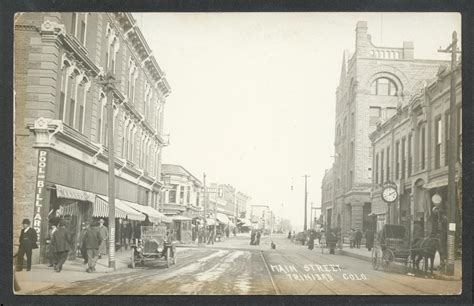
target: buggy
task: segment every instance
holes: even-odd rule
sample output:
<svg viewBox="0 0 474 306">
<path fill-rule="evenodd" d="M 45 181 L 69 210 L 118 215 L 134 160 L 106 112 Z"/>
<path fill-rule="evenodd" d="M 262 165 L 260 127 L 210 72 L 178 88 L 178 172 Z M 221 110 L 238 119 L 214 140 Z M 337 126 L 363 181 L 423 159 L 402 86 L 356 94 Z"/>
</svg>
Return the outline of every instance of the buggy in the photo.
<svg viewBox="0 0 474 306">
<path fill-rule="evenodd" d="M 139 263 L 143 265 L 148 261 L 164 261 L 168 269 L 171 265 L 176 264 L 176 247 L 175 243 L 171 241 L 171 235 L 167 234 L 166 226 L 157 225 L 159 226 L 141 226 L 141 238 L 136 240 L 131 246 L 131 262 L 130 267 L 133 268 Z"/>
<path fill-rule="evenodd" d="M 400 262 L 407 266 L 410 260 L 411 251 L 409 239 L 407 237 L 405 227 L 401 225 L 385 224 L 377 239 L 376 239 L 371 258 L 373 268 L 376 270 L 381 266 L 385 269 L 389 267 L 392 262 Z"/>
</svg>

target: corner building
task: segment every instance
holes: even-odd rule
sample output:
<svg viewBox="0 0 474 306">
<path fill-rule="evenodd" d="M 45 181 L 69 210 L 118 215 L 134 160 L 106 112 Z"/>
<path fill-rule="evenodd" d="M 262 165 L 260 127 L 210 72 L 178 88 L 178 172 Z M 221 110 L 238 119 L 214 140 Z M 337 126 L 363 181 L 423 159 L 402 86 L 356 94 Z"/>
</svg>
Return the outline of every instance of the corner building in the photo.
<svg viewBox="0 0 474 306">
<path fill-rule="evenodd" d="M 49 13 L 23 13 L 15 15 L 14 46 L 15 133 L 14 164 L 14 247 L 17 246 L 21 219 L 26 218 L 32 219 L 34 228 L 39 234 L 39 249 L 34 252 L 34 262 L 43 262 L 45 257 L 45 241 L 48 231 L 48 220 L 60 211 L 69 216 L 68 227 L 77 240 L 81 222 L 96 217 L 104 217 L 108 215 L 107 201 L 98 201 L 98 197 L 107 195 L 108 153 L 107 127 L 113 124 L 115 153 L 116 199 L 157 208 L 161 186 L 160 177 L 161 151 L 167 142 L 162 138 L 164 106 L 171 89 L 164 74 L 131 14 L 127 13 Z M 113 73 L 119 82 L 113 93 L 114 122 L 107 122 L 106 94 L 98 82 L 108 72 Z M 133 219 L 133 212 L 116 203 L 117 218 Z"/>
<path fill-rule="evenodd" d="M 436 73 L 442 61 L 414 59 L 414 42 L 403 42 L 402 47 L 381 47 L 373 45 L 366 21 L 359 21 L 356 27 L 355 52 L 344 51 L 339 83 L 336 92 L 335 151 L 335 160 L 333 166 L 333 208 L 330 210 L 332 217 L 324 216 L 325 220 L 331 220 L 332 227 L 339 227 L 345 235 L 353 228 L 359 228 L 364 232 L 371 224 L 371 214 L 372 154 L 371 142 L 368 135 L 375 130 L 377 123 L 393 116 L 399 107 L 407 103 L 407 98 L 420 82 L 433 77 Z M 392 157 L 390 153 L 385 153 L 384 162 L 390 161 Z M 328 210 L 323 210 L 323 214 L 327 214 Z"/>
</svg>

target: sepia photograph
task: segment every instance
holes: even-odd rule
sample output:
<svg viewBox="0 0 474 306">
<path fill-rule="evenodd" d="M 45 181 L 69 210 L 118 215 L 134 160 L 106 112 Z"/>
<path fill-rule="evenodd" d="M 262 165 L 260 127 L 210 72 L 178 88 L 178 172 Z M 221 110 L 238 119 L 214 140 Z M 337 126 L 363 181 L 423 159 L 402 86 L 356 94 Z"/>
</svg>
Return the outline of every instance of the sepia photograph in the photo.
<svg viewBox="0 0 474 306">
<path fill-rule="evenodd" d="M 15 295 L 310 295 L 314 296 L 359 295 L 458 295 L 462 294 L 462 134 L 462 18 L 460 13 L 406 12 L 45 12 L 16 12 L 13 27 L 13 226 L 7 234 L 13 236 L 12 283 Z"/>
</svg>

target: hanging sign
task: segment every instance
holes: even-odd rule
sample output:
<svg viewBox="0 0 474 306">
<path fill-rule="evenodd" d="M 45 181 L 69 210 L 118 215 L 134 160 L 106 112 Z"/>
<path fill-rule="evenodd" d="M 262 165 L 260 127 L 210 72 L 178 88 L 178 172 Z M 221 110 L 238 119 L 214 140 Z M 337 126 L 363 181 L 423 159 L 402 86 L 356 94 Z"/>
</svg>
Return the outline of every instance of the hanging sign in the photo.
<svg viewBox="0 0 474 306">
<path fill-rule="evenodd" d="M 39 150 L 38 157 L 38 168 L 36 180 L 35 196 L 34 203 L 34 208 L 33 227 L 36 231 L 39 237 L 41 230 L 41 226 L 42 220 L 41 213 L 42 209 L 45 190 L 46 171 L 47 161 L 48 156 L 46 150 Z"/>
</svg>

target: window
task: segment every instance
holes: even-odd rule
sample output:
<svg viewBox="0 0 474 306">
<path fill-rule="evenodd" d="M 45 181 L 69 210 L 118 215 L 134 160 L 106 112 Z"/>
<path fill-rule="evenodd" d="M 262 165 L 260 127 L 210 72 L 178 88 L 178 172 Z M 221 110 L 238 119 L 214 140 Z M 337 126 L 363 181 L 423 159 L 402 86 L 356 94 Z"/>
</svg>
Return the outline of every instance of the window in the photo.
<svg viewBox="0 0 474 306">
<path fill-rule="evenodd" d="M 457 130 L 457 138 L 458 136 L 457 143 L 457 160 L 461 162 L 462 162 L 462 110 L 461 106 L 458 106 L 457 111 L 457 120 L 456 124 Z"/>
<path fill-rule="evenodd" d="M 77 18 L 77 13 L 72 13 L 71 26 L 71 34 L 75 36 L 76 36 L 76 32 Z"/>
<path fill-rule="evenodd" d="M 448 166 L 449 160 L 448 162 L 449 144 L 449 122 L 449 113 L 448 111 L 445 115 L 445 137 L 444 156 L 444 162 L 445 166 Z"/>
<path fill-rule="evenodd" d="M 180 202 L 178 203 L 183 204 L 184 202 L 184 186 L 180 186 Z"/>
<path fill-rule="evenodd" d="M 174 204 L 176 203 L 177 187 L 178 185 L 173 184 L 172 186 L 171 184 L 172 187 L 169 192 L 169 203 L 173 203 Z"/>
<path fill-rule="evenodd" d="M 399 180 L 400 166 L 400 159 L 399 157 L 400 143 L 398 140 L 395 145 L 395 179 Z"/>
<path fill-rule="evenodd" d="M 80 40 L 83 45 L 85 44 L 86 30 L 86 20 L 83 20 L 81 23 L 81 29 Z"/>
<path fill-rule="evenodd" d="M 369 125 L 371 126 L 375 126 L 377 122 L 381 116 L 381 108 L 379 107 L 375 107 L 371 106 L 369 109 Z"/>
<path fill-rule="evenodd" d="M 83 130 L 83 126 L 84 112 L 84 107 L 82 104 L 79 108 L 79 116 L 78 129 L 82 134 Z"/>
<path fill-rule="evenodd" d="M 390 181 L 390 147 L 387 147 L 386 152 L 386 164 L 387 162 L 386 179 L 388 181 Z"/>
<path fill-rule="evenodd" d="M 435 119 L 435 126 L 434 124 L 435 132 L 435 166 L 434 164 L 435 169 L 439 169 L 441 164 L 441 155 L 442 135 L 442 124 L 441 117 L 439 117 Z"/>
<path fill-rule="evenodd" d="M 188 186 L 187 188 L 186 201 L 189 205 L 190 203 L 190 198 L 191 192 L 191 188 Z"/>
<path fill-rule="evenodd" d="M 384 176 L 384 152 L 382 149 L 381 154 L 381 160 L 380 164 L 381 172 L 380 183 L 383 184 Z"/>
<path fill-rule="evenodd" d="M 412 172 L 412 134 L 409 134 L 408 139 L 408 167 L 407 171 L 408 177 L 410 177 Z"/>
<path fill-rule="evenodd" d="M 421 169 L 419 170 L 424 170 L 425 168 L 425 160 L 426 154 L 425 149 L 425 126 L 422 126 L 420 130 L 420 163 Z"/>
<path fill-rule="evenodd" d="M 404 138 L 402 139 L 401 148 L 401 178 L 404 179 L 405 177 L 406 159 L 406 151 L 405 153 L 406 145 L 406 138 Z"/>
<path fill-rule="evenodd" d="M 75 99 L 76 99 L 75 94 L 76 96 L 76 83 L 74 78 L 73 78 L 71 86 L 71 91 L 69 101 L 69 114 L 67 124 L 71 126 L 72 127 L 74 122 L 74 118 L 76 102 Z"/>
<path fill-rule="evenodd" d="M 375 180 L 375 184 L 378 184 L 379 182 L 379 155 L 377 152 L 375 162 L 375 176 L 374 174 Z"/>
<path fill-rule="evenodd" d="M 376 79 L 372 84 L 371 87 L 371 94 L 375 95 L 394 96 L 397 94 L 397 88 L 394 82 L 387 78 L 382 78 L 384 77 Z"/>
</svg>

